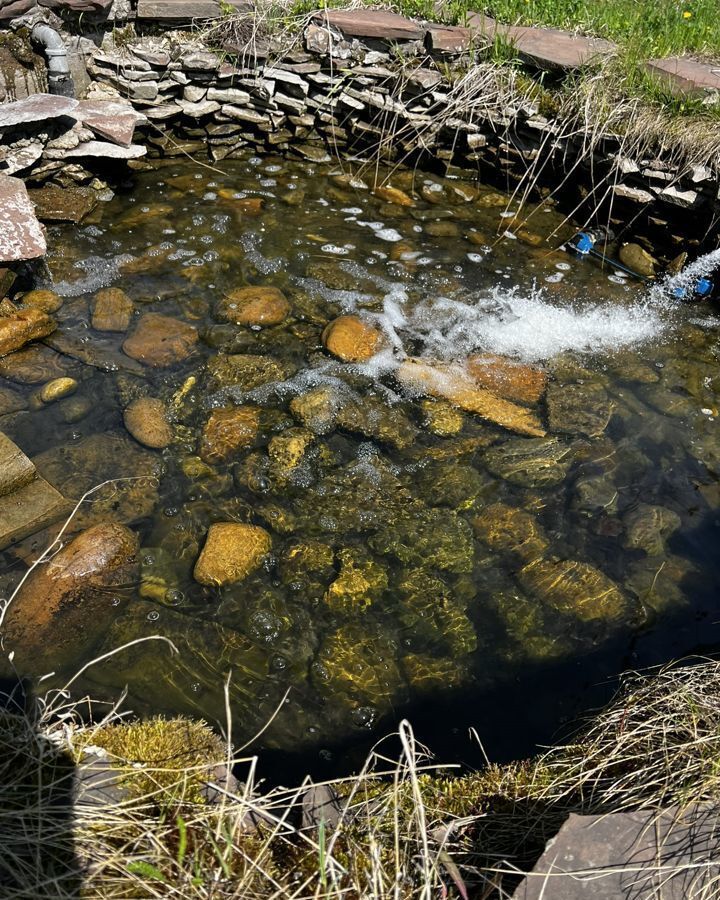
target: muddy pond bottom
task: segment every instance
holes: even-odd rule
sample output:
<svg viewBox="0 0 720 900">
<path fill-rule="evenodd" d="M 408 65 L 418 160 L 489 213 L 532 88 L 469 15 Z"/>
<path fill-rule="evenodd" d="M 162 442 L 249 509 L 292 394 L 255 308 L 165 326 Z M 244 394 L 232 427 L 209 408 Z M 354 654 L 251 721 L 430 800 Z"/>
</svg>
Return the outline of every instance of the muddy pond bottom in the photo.
<svg viewBox="0 0 720 900">
<path fill-rule="evenodd" d="M 720 643 L 717 556 L 720 492 L 718 320 L 710 306 L 683 306 L 556 249 L 573 231 L 550 204 L 518 209 L 512 198 L 480 185 L 404 171 L 373 192 L 369 175 L 279 159 L 248 157 L 213 171 L 190 163 L 160 165 L 100 207 L 82 227 L 52 227 L 46 285 L 63 299 L 54 336 L 0 361 L 0 428 L 32 458 L 40 474 L 73 502 L 100 483 L 69 524 L 69 537 L 97 523 L 120 522 L 140 537 L 139 568 L 128 581 L 95 593 L 81 627 L 65 632 L 61 614 L 41 633 L 31 654 L 16 648 L 20 675 L 55 674 L 47 684 L 61 685 L 85 663 L 142 637 L 165 638 L 134 644 L 87 669 L 72 692 L 110 699 L 129 689 L 125 707 L 143 715 L 185 713 L 224 723 L 227 679 L 236 743 L 262 747 L 326 760 L 387 730 L 404 714 L 423 723 L 423 737 L 435 748 L 470 726 L 502 756 L 523 753 L 596 698 L 591 689 L 629 667 L 660 663 Z M 5 596 L 57 531 L 55 525 L 0 555 Z M 63 376 L 79 383 L 72 395 L 38 401 L 42 385 Z"/>
</svg>

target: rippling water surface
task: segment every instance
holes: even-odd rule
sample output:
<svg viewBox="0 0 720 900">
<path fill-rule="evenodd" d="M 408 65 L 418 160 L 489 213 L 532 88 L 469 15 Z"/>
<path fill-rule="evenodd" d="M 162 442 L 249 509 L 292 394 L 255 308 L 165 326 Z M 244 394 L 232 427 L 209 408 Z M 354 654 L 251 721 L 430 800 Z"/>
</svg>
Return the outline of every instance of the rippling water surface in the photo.
<svg viewBox="0 0 720 900">
<path fill-rule="evenodd" d="M 128 684 L 130 709 L 224 718 L 223 682 L 229 670 L 235 737 L 243 743 L 272 720 L 256 744 L 329 760 L 341 744 L 358 744 L 410 712 L 436 745 L 471 725 L 500 753 L 522 752 L 599 696 L 588 690 L 628 667 L 660 662 L 718 643 L 717 567 L 720 444 L 717 419 L 720 384 L 716 316 L 707 306 L 678 306 L 661 290 L 649 291 L 556 249 L 573 232 L 551 206 L 526 207 L 519 222 L 511 198 L 481 186 L 400 171 L 391 180 L 413 204 L 388 203 L 339 170 L 251 156 L 217 171 L 176 163 L 138 176 L 132 189 L 103 205 L 90 225 L 51 229 L 50 285 L 65 298 L 59 324 L 92 365 L 46 353 L 47 377 L 67 371 L 82 382 L 76 395 L 46 408 L 5 416 L 2 426 L 72 498 L 105 479 L 156 476 L 110 486 L 81 510 L 78 528 L 109 517 L 133 525 L 142 539 L 142 580 L 107 598 L 119 610 L 101 630 L 87 658 L 145 634 L 170 637 L 179 654 L 158 643 L 140 644 L 89 670 L 80 687 L 98 696 L 112 696 Z M 397 371 L 409 356 L 455 375 L 472 358 L 532 365 L 548 381 L 539 398 L 509 398 L 529 405 L 547 436 L 520 436 L 408 384 Z M 94 332 L 88 323 L 94 293 L 105 286 L 121 287 L 134 301 L 136 316 L 155 311 L 196 325 L 202 338 L 190 358 L 170 368 L 133 370 L 120 348 L 126 335 Z M 272 551 L 264 565 L 240 583 L 217 589 L 198 585 L 191 573 L 210 524 L 229 521 L 259 524 L 272 535 Z M 199 437 L 212 409 L 235 404 L 257 407 L 259 427 L 251 445 L 216 465 L 198 458 Z M 216 305 L 230 290 L 247 285 L 272 285 L 283 290 L 293 310 L 283 324 L 259 330 L 220 322 Z M 383 350 L 357 366 L 331 358 L 320 340 L 328 321 L 353 312 L 385 333 Z M 176 440 L 164 451 L 145 450 L 126 435 L 121 410 L 142 393 L 161 398 L 171 410 Z M 48 535 L 41 535 L 4 555 L 7 586 Z M 228 353 L 247 357 L 243 378 L 225 378 L 214 364 Z M 322 421 L 300 414 L 308 395 L 324 397 L 330 411 Z M 67 659 L 58 679 L 87 660 Z M 15 388 L 30 394 L 36 386 L 15 381 Z"/>
</svg>

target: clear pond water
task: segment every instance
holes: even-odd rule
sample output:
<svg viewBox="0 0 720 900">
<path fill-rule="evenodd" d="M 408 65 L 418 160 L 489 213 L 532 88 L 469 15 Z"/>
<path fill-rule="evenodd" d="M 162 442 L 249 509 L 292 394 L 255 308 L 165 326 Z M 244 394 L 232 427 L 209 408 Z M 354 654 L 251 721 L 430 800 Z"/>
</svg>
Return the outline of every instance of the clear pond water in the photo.
<svg viewBox="0 0 720 900">
<path fill-rule="evenodd" d="M 186 163 L 163 164 L 98 209 L 89 224 L 51 228 L 48 285 L 61 295 L 59 352 L 44 347 L 2 361 L 0 384 L 27 399 L 31 407 L 0 418 L 1 428 L 37 461 L 39 471 L 73 499 L 106 479 L 116 479 L 82 506 L 73 528 L 111 519 L 128 524 L 141 535 L 141 579 L 108 594 L 108 610 L 85 651 L 54 663 L 56 685 L 89 659 L 142 636 L 163 635 L 175 643 L 177 655 L 159 641 L 139 644 L 89 669 L 75 690 L 110 699 L 128 685 L 127 707 L 141 713 L 189 713 L 224 722 L 223 684 L 228 671 L 236 742 L 272 749 L 327 761 L 385 731 L 409 713 L 433 747 L 463 741 L 470 725 L 498 755 L 519 754 L 608 691 L 610 680 L 624 668 L 662 662 L 718 643 L 717 541 L 720 469 L 718 323 L 712 307 L 682 305 L 555 249 L 573 232 L 552 205 L 525 208 L 519 223 L 512 198 L 483 186 L 402 171 L 390 179 L 413 203 L 388 202 L 339 169 L 250 155 L 217 171 Z M 526 400 L 547 435 L 526 437 L 407 386 L 396 374 L 405 357 L 462 367 L 475 356 L 533 366 L 548 382 L 539 399 Z M 90 325 L 93 297 L 110 285 L 131 296 L 135 318 L 152 311 L 195 325 L 201 338 L 189 358 L 165 368 L 144 367 L 122 353 L 124 334 L 93 331 Z M 211 523 L 252 522 L 272 534 L 272 551 L 262 566 L 238 584 L 209 589 L 193 580 L 193 568 Z M 276 286 L 287 296 L 292 312 L 282 324 L 260 330 L 221 322 L 217 303 L 232 290 L 248 285 Z M 213 409 L 236 405 L 257 409 L 258 428 L 250 446 L 213 465 L 197 455 L 203 428 Z M 351 312 L 384 331 L 384 349 L 365 364 L 342 363 L 324 351 L 321 335 L 329 320 Z M 124 430 L 123 408 L 145 393 L 165 402 L 176 438 L 163 452 L 144 449 Z M 48 539 L 47 531 L 2 554 L 6 592 Z M 31 400 L 41 383 L 64 373 L 80 381 L 76 394 L 42 408 Z M 324 399 L 326 416 L 303 415 L 308 395 Z M 238 375 L 217 363 L 245 356 Z"/>
</svg>

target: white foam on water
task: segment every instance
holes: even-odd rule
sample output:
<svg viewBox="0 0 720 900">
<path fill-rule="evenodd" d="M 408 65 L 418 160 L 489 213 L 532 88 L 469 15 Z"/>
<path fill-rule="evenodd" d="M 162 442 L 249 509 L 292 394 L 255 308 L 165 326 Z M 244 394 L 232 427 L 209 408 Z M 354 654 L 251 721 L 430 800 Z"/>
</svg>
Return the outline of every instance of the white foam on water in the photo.
<svg viewBox="0 0 720 900">
<path fill-rule="evenodd" d="M 61 297 L 74 297 L 99 290 L 112 284 L 118 278 L 120 265 L 129 262 L 135 258 L 129 254 L 122 254 L 114 257 L 106 258 L 95 256 L 88 256 L 74 264 L 74 268 L 84 274 L 70 280 L 61 280 L 51 284 L 52 289 Z"/>
<path fill-rule="evenodd" d="M 512 357 L 525 362 L 538 362 L 568 351 L 583 353 L 606 353 L 646 342 L 661 335 L 670 324 L 675 303 L 664 297 L 643 296 L 634 303 L 556 304 L 538 287 L 529 292 L 497 286 L 489 291 L 462 300 L 445 297 L 423 302 L 410 311 L 402 304 L 386 304 L 385 313 L 377 318 L 395 350 L 396 357 L 408 353 L 418 353 L 425 358 L 451 361 L 464 359 L 471 353 L 482 352 Z"/>
</svg>

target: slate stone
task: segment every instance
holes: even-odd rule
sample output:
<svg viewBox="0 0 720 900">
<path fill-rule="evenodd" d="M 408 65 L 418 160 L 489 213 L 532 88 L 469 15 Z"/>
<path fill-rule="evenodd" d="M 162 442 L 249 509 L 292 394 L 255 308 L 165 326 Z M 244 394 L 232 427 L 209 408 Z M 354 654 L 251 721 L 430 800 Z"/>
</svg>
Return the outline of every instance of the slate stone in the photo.
<svg viewBox="0 0 720 900">
<path fill-rule="evenodd" d="M 56 489 L 41 477 L 36 477 L 26 485 L 0 498 L 0 550 L 29 536 L 66 516 L 71 511 L 71 506 Z"/>
<path fill-rule="evenodd" d="M 78 105 L 78 100 L 57 95 L 45 94 L 35 94 L 25 99 L 0 105 L 0 130 L 34 122 L 41 122 L 66 116 L 71 116 Z"/>
<path fill-rule="evenodd" d="M 716 897 L 717 880 L 720 875 L 720 855 L 718 851 L 720 808 L 709 804 L 691 804 L 687 808 L 673 807 L 663 811 L 652 810 L 590 816 L 571 814 L 536 864 L 513 894 L 513 900 L 624 900 L 685 900 L 690 897 Z"/>
<path fill-rule="evenodd" d="M 336 28 L 348 37 L 379 39 L 389 41 L 405 40 L 406 41 L 419 40 L 423 38 L 423 30 L 417 23 L 398 14 L 383 10 L 330 10 L 318 12 L 313 19 L 320 24 Z"/>
<path fill-rule="evenodd" d="M 215 0 L 139 0 L 137 8 L 137 18 L 141 20 L 161 20 L 175 23 L 182 22 L 190 22 L 196 19 L 213 19 L 224 15 L 219 2 Z M 233 8 L 236 13 L 252 11 L 252 5 L 244 0 L 226 0 Z"/>
<path fill-rule="evenodd" d="M 86 157 L 101 158 L 128 159 L 135 159 L 144 156 L 147 151 L 145 146 L 138 145 L 122 146 L 113 143 L 98 141 L 89 141 L 80 144 L 75 148 L 64 153 L 64 158 L 82 158 Z"/>
<path fill-rule="evenodd" d="M 20 179 L 5 175 L 0 175 L 0 262 L 6 262 L 37 258 L 43 256 L 46 251 L 46 242 L 44 232 L 38 220 L 24 184 Z M 2 116 L 2 106 L 0 106 L 0 116 Z"/>
<path fill-rule="evenodd" d="M 487 46 L 489 42 L 486 38 L 469 28 L 454 26 L 447 26 L 431 25 L 428 29 L 425 36 L 425 46 L 428 51 L 441 53 L 456 54 L 467 52 L 474 48 Z"/>
<path fill-rule="evenodd" d="M 147 121 L 147 117 L 133 108 L 129 103 L 118 100 L 81 100 L 72 116 L 91 130 L 100 137 L 123 146 L 127 146 L 131 144 L 135 128 Z"/>
<path fill-rule="evenodd" d="M 29 191 L 29 196 L 35 206 L 37 215 L 42 221 L 51 222 L 70 222 L 78 224 L 97 206 L 98 200 L 97 193 L 91 188 L 81 187 L 63 188 L 56 185 L 46 185 L 41 188 Z"/>
<path fill-rule="evenodd" d="M 689 57 L 670 57 L 661 59 L 652 59 L 646 63 L 646 69 L 652 75 L 664 81 L 674 94 L 681 95 L 703 94 L 707 92 L 720 91 L 720 66 L 702 62 Z"/>
<path fill-rule="evenodd" d="M 573 69 L 589 65 L 615 49 L 616 45 L 612 42 L 597 38 L 588 37 L 557 29 L 505 25 L 497 22 L 488 16 L 473 14 L 468 17 L 468 26 L 491 41 L 498 37 L 513 45 L 523 59 L 542 68 L 550 68 Z"/>
<path fill-rule="evenodd" d="M 34 479 L 36 473 L 35 466 L 22 450 L 5 435 L 0 432 L 0 497 L 19 489 Z"/>
</svg>

